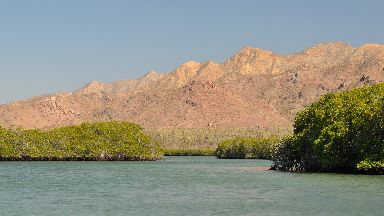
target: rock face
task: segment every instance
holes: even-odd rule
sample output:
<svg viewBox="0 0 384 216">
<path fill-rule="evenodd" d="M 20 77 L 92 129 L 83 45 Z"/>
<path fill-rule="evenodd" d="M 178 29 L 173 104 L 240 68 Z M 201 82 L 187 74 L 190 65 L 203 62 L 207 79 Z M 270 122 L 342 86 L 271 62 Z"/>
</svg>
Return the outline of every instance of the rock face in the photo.
<svg viewBox="0 0 384 216">
<path fill-rule="evenodd" d="M 75 92 L 37 97 L 0 106 L 0 125 L 7 127 L 40 128 L 45 129 L 91 121 L 120 120 L 135 122 L 147 128 L 169 128 L 180 127 L 185 128 L 226 127 L 257 128 L 273 132 L 289 131 L 296 113 L 312 102 L 328 92 L 341 91 L 360 86 L 384 81 L 384 45 L 376 44 L 367 44 L 357 48 L 341 42 L 331 42 L 316 45 L 299 53 L 284 56 L 260 49 L 248 47 L 244 48 L 223 63 L 190 61 L 183 64 L 168 74 L 160 74 L 152 71 L 139 79 L 108 83 L 92 82 Z"/>
</svg>

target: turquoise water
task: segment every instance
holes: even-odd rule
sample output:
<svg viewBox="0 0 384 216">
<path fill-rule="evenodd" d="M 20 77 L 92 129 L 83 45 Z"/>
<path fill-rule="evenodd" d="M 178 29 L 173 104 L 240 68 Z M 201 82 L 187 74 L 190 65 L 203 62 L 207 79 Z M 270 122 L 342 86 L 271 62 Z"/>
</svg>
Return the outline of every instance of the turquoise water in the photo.
<svg viewBox="0 0 384 216">
<path fill-rule="evenodd" d="M 0 162 L 0 215 L 384 215 L 384 176 L 343 175 L 339 174 L 296 174 L 271 171 L 264 171 L 265 167 L 270 165 L 270 161 L 260 160 L 218 160 L 213 157 L 167 157 L 166 161 L 148 162 Z"/>
</svg>

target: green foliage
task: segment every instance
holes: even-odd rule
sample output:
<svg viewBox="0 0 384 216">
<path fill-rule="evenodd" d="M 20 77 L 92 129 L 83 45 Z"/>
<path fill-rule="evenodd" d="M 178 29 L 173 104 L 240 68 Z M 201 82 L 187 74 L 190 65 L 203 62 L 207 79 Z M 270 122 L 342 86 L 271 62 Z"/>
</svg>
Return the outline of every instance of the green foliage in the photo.
<svg viewBox="0 0 384 216">
<path fill-rule="evenodd" d="M 372 174 L 384 174 L 384 160 L 378 161 L 373 161 L 369 159 L 365 159 L 367 160 L 362 161 L 357 164 L 357 169 L 360 170 L 365 173 Z"/>
<path fill-rule="evenodd" d="M 331 93 L 324 96 L 318 101 L 312 104 L 303 111 L 297 114 L 294 124 L 294 134 L 284 139 L 277 149 L 273 159 L 275 169 L 290 171 L 317 171 L 350 172 L 377 173 L 382 172 L 382 162 L 384 158 L 384 83 L 372 86 L 360 88 L 341 93 Z"/>
<path fill-rule="evenodd" d="M 214 156 L 215 154 L 215 150 L 213 149 L 165 149 L 164 151 L 164 155 L 167 156 Z"/>
<path fill-rule="evenodd" d="M 158 142 L 154 141 L 151 137 L 145 134 L 140 126 L 130 123 L 113 121 L 111 122 L 83 123 L 77 126 L 71 126 L 55 129 L 50 131 L 32 130 L 9 130 L 0 128 L 0 160 L 155 160 L 162 157 L 162 150 Z"/>
<path fill-rule="evenodd" d="M 220 143 L 216 151 L 216 156 L 220 159 L 271 159 L 274 147 L 278 143 L 278 139 L 274 138 L 264 138 L 246 137 L 248 138 L 241 137 L 243 138 L 238 138 L 226 140 Z"/>
</svg>

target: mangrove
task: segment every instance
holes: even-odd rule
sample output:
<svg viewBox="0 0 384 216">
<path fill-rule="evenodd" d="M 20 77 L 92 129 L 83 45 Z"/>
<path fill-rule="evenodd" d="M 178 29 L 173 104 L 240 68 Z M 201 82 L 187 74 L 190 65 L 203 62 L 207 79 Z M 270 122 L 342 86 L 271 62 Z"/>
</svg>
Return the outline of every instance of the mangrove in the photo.
<svg viewBox="0 0 384 216">
<path fill-rule="evenodd" d="M 384 174 L 384 83 L 363 87 L 340 93 L 330 93 L 324 96 L 319 100 L 308 107 L 297 115 L 294 122 L 294 131 L 292 135 L 284 139 L 276 149 L 273 158 L 273 168 L 277 170 L 288 171 L 327 172 L 340 172 L 374 174 Z"/>
<path fill-rule="evenodd" d="M 162 149 L 159 143 L 143 132 L 143 130 L 139 125 L 126 122 L 111 121 L 107 122 L 84 123 L 79 125 L 59 128 L 47 131 L 39 130 L 6 129 L 0 127 L 0 160 L 6 161 L 19 160 L 90 160 L 104 161 L 105 160 L 157 160 L 163 157 Z"/>
</svg>

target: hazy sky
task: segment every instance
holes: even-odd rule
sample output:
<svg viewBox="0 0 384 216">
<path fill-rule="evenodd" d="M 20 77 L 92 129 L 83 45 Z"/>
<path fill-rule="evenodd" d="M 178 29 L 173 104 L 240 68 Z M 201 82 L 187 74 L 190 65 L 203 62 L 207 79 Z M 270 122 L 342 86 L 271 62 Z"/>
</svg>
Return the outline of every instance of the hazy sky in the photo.
<svg viewBox="0 0 384 216">
<path fill-rule="evenodd" d="M 187 60 L 203 61 L 208 60 L 222 62 L 244 46 L 250 46 L 268 49 L 283 54 L 297 52 L 316 43 L 330 41 L 343 41 L 356 46 L 366 43 L 384 43 L 384 1 L 352 0 L 307 1 L 283 0 L 279 1 L 235 0 L 230 1 L 220 0 L 176 0 L 172 1 L 162 0 L 145 1 L 111 0 L 0 0 L 0 104 L 41 94 L 76 90 L 92 80 L 107 82 L 118 80 L 138 78 L 151 69 L 161 72 L 168 72 Z"/>
</svg>

